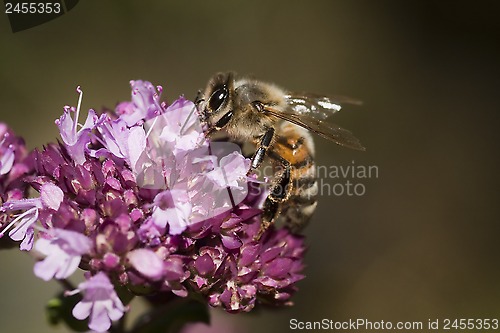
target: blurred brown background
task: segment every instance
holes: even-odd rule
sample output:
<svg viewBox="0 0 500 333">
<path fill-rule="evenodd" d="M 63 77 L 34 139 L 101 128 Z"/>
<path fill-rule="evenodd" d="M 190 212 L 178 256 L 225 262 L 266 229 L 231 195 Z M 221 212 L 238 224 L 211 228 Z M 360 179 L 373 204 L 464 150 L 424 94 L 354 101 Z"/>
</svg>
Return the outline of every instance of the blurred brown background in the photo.
<svg viewBox="0 0 500 333">
<path fill-rule="evenodd" d="M 498 318 L 500 313 L 499 213 L 499 150 L 500 26 L 498 1 L 183 1 L 84 1 L 59 19 L 13 35 L 5 15 L 0 14 L 0 121 L 7 122 L 34 147 L 56 139 L 57 129 L 53 121 L 61 114 L 63 104 L 77 104 L 76 85 L 81 85 L 84 91 L 83 109 L 111 106 L 130 97 L 129 79 L 144 79 L 164 86 L 168 101 L 182 94 L 191 99 L 215 71 L 232 70 L 274 82 L 288 89 L 347 95 L 365 101 L 362 107 L 347 107 L 334 120 L 355 133 L 368 148 L 366 153 L 347 150 L 317 138 L 317 160 L 319 165 L 377 165 L 379 179 L 355 180 L 367 186 L 364 197 L 322 196 L 314 220 L 306 231 L 308 246 L 306 277 L 290 308 L 235 316 L 218 313 L 218 320 L 230 320 L 241 331 L 288 332 L 291 317 L 302 321 L 358 319 L 394 321 L 454 318 Z M 45 283 L 32 275 L 33 260 L 26 254 L 13 250 L 0 252 L 0 332 L 66 332 L 65 328 L 51 329 L 45 323 L 43 306 L 59 287 L 54 283 Z M 327 184 L 346 180 L 326 179 Z"/>
</svg>

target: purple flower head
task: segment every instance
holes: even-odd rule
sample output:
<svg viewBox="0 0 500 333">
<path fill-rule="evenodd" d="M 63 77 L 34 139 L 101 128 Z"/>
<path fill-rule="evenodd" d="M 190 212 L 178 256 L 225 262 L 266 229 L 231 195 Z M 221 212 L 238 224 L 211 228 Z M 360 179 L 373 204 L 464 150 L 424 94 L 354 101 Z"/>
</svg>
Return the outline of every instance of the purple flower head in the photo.
<svg viewBox="0 0 500 333">
<path fill-rule="evenodd" d="M 145 81 L 132 81 L 132 100 L 118 104 L 116 111 L 97 115 L 91 110 L 84 125 L 77 125 L 82 95 L 75 110 L 67 107 L 57 123 L 63 141 L 57 144 L 49 144 L 29 155 L 23 172 L 17 170 L 17 165 L 23 165 L 21 157 L 22 145 L 13 143 L 10 134 L 0 143 L 0 187 L 22 191 L 2 196 L 0 212 L 1 236 L 6 232 L 13 239 L 21 242 L 21 248 L 28 250 L 33 247 L 45 257 L 34 265 L 35 275 L 45 280 L 69 278 L 79 267 L 87 271 L 87 281 L 78 286 L 84 299 L 72 310 L 76 319 L 89 318 L 89 329 L 100 332 L 108 330 L 112 321 L 121 318 L 126 309 L 116 294 L 114 284 L 132 295 L 183 297 L 191 296 L 233 313 L 249 311 L 259 304 L 288 305 L 302 275 L 304 246 L 302 238 L 285 229 L 269 228 L 259 240 L 255 240 L 260 229 L 262 208 L 267 192 L 254 177 L 246 177 L 250 161 L 241 154 L 238 145 L 228 142 L 208 142 L 198 119 L 195 104 L 181 97 L 169 106 L 159 101 L 160 89 Z M 30 186 L 40 195 L 26 199 L 26 185 Z M 18 177 L 23 180 L 24 188 L 12 186 Z"/>
<path fill-rule="evenodd" d="M 83 293 L 83 298 L 74 308 L 72 312 L 75 318 L 82 320 L 90 317 L 89 322 L 89 328 L 97 332 L 107 332 L 111 326 L 111 322 L 120 319 L 127 309 L 118 297 L 110 280 L 104 273 L 98 273 L 95 275 L 87 278 L 85 282 L 79 284 L 77 292 Z"/>
</svg>

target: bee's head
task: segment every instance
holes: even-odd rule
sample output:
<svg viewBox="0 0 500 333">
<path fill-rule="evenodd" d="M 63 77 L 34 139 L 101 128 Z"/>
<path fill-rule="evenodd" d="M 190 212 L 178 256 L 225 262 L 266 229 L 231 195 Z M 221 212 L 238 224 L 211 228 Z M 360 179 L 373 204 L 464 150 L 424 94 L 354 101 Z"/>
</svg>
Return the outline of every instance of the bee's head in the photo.
<svg viewBox="0 0 500 333">
<path fill-rule="evenodd" d="M 202 122 L 206 124 L 209 132 L 217 131 L 225 127 L 229 122 L 233 116 L 234 79 L 233 73 L 218 73 L 210 79 L 204 92 L 197 98 L 196 103 Z"/>
</svg>

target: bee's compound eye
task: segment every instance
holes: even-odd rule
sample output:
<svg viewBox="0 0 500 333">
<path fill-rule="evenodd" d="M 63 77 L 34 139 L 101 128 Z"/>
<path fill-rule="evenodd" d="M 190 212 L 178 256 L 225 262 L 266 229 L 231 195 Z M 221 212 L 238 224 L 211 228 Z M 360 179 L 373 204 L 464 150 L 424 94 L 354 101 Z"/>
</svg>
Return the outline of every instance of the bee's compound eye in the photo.
<svg viewBox="0 0 500 333">
<path fill-rule="evenodd" d="M 212 111 L 214 111 L 218 110 L 223 103 L 224 103 L 228 96 L 228 91 L 226 87 L 224 85 L 224 87 L 217 89 L 211 96 L 209 102 L 209 106 Z"/>
</svg>

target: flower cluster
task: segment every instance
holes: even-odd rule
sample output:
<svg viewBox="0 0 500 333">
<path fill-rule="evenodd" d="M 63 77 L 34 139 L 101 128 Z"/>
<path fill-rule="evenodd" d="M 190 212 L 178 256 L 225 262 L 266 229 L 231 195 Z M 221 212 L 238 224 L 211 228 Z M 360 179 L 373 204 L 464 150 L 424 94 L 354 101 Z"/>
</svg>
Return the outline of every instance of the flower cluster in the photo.
<svg viewBox="0 0 500 333">
<path fill-rule="evenodd" d="M 89 318 L 89 328 L 99 332 L 107 331 L 114 320 L 120 319 L 127 310 L 114 289 L 120 285 L 133 295 L 151 295 L 157 293 L 172 293 L 178 297 L 197 295 L 214 307 L 220 306 L 231 312 L 250 311 L 258 302 L 274 305 L 287 305 L 296 288 L 295 283 L 302 278 L 303 239 L 285 229 L 270 228 L 258 241 L 261 209 L 265 194 L 254 179 L 246 175 L 250 162 L 229 143 L 217 144 L 208 142 L 198 121 L 193 103 L 181 97 L 170 105 L 160 102 L 161 88 L 144 81 L 132 81 L 132 100 L 118 104 L 114 111 L 100 114 L 90 109 L 83 124 L 78 123 L 83 93 L 77 89 L 80 96 L 77 107 L 65 107 L 63 115 L 56 121 L 62 139 L 28 155 L 23 144 L 5 125 L 0 124 L 0 143 L 1 235 L 7 233 L 12 240 L 21 241 L 21 250 L 36 250 L 44 257 L 34 265 L 34 274 L 44 280 L 69 278 L 79 267 L 86 270 L 86 281 L 67 294 L 82 293 L 82 299 L 72 311 L 76 319 Z M 28 185 L 38 193 L 39 197 L 27 197 Z"/>
<path fill-rule="evenodd" d="M 2 205 L 6 202 L 11 202 L 20 200 L 27 196 L 28 184 L 24 180 L 32 171 L 31 159 L 28 158 L 28 154 L 23 140 L 15 135 L 4 123 L 0 123 L 0 206 L 0 237 L 3 237 L 6 232 L 9 232 L 9 236 L 15 241 L 19 241 L 23 240 L 25 234 L 22 230 L 25 224 L 24 221 L 29 220 L 31 212 L 18 215 L 10 222 L 9 217 Z M 31 249 L 33 232 L 32 234 L 31 230 L 28 236 L 28 241 L 21 243 L 21 249 L 26 250 Z"/>
</svg>

